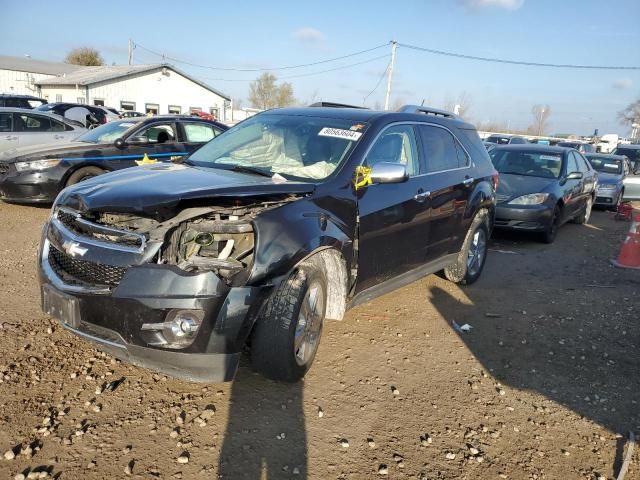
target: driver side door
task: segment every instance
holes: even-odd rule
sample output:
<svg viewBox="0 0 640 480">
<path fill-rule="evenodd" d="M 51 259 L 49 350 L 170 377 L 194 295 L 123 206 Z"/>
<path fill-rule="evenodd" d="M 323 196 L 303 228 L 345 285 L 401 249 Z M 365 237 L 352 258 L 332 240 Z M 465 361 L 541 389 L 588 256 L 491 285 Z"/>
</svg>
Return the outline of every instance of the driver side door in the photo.
<svg viewBox="0 0 640 480">
<path fill-rule="evenodd" d="M 134 162 L 143 160 L 145 154 L 150 160 L 163 161 L 169 161 L 170 157 L 180 153 L 181 145 L 178 141 L 178 137 L 176 127 L 174 122 L 160 122 L 147 125 L 133 133 L 126 139 L 127 147 L 117 168 L 124 168 L 138 165 Z"/>
<path fill-rule="evenodd" d="M 359 220 L 358 273 L 356 288 L 357 293 L 403 274 L 424 263 L 428 245 L 429 223 L 429 200 L 425 185 L 424 167 L 417 140 L 417 136 L 414 124 L 395 124 L 384 129 L 372 145 L 366 155 L 364 165 L 372 167 L 381 162 L 402 163 L 407 167 L 408 179 L 400 183 L 374 184 L 357 191 Z"/>
</svg>

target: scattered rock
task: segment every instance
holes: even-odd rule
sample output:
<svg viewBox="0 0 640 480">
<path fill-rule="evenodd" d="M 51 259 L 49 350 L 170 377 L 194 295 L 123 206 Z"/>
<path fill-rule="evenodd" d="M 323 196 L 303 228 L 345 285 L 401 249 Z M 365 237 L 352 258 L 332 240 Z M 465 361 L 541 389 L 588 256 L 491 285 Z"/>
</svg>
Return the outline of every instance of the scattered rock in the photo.
<svg viewBox="0 0 640 480">
<path fill-rule="evenodd" d="M 378 475 L 388 475 L 388 468 L 386 464 L 380 464 L 378 468 Z"/>
<path fill-rule="evenodd" d="M 7 460 L 12 460 L 15 458 L 15 454 L 13 450 L 8 450 L 8 451 L 4 453 L 4 458 Z"/>
<path fill-rule="evenodd" d="M 448 460 L 452 460 L 456 458 L 456 454 L 451 452 L 447 452 L 445 456 L 446 459 Z"/>
<path fill-rule="evenodd" d="M 177 459 L 177 462 L 180 464 L 187 464 L 189 461 L 189 456 L 188 452 L 184 451 Z"/>
<path fill-rule="evenodd" d="M 349 447 L 349 443 L 348 440 L 344 439 L 341 439 L 339 443 L 343 448 L 347 448 Z"/>
</svg>

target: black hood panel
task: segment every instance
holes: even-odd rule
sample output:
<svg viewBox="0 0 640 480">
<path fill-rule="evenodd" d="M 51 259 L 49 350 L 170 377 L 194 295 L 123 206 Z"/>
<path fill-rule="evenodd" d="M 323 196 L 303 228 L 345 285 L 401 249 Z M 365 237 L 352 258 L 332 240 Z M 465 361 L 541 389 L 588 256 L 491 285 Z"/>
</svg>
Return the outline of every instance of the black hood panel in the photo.
<svg viewBox="0 0 640 480">
<path fill-rule="evenodd" d="M 49 144 L 21 147 L 4 152 L 0 156 L 2 161 L 10 163 L 20 161 L 53 158 L 75 157 L 80 158 L 85 157 L 102 156 L 105 150 L 113 150 L 113 144 L 97 144 L 82 142 L 70 142 L 58 144 Z"/>
<path fill-rule="evenodd" d="M 511 174 L 500 174 L 497 192 L 499 194 L 506 195 L 513 197 L 533 193 L 541 193 L 550 192 L 547 190 L 559 180 L 555 179 Z"/>
<path fill-rule="evenodd" d="M 314 191 L 316 185 L 309 183 L 288 181 L 280 183 L 274 182 L 271 178 L 219 169 L 195 167 L 182 164 L 159 163 L 154 165 L 129 168 L 96 177 L 63 190 L 55 203 L 83 211 L 106 211 L 126 213 L 136 213 L 148 216 L 163 216 L 174 211 L 180 202 L 191 200 L 200 200 L 221 197 L 242 197 L 299 194 L 307 194 Z"/>
</svg>

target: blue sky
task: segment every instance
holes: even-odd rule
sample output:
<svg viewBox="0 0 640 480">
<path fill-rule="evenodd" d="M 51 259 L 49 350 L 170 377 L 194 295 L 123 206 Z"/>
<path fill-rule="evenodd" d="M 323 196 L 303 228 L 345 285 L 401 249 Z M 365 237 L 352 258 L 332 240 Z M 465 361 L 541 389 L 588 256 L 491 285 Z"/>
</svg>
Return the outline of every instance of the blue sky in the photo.
<svg viewBox="0 0 640 480">
<path fill-rule="evenodd" d="M 189 62 L 222 67 L 267 68 L 313 62 L 371 48 L 393 39 L 403 43 L 468 54 L 538 62 L 640 66 L 640 4 L 639 0 L 411 0 L 352 2 L 325 0 L 321 2 L 264 2 L 155 1 L 57 2 L 0 0 L 1 53 L 51 60 L 62 60 L 69 49 L 86 44 L 98 48 L 107 62 L 126 63 L 128 38 L 147 48 Z M 398 48 L 391 103 L 427 103 L 440 108 L 447 98 L 455 99 L 464 93 L 471 99 L 470 115 L 473 121 L 497 121 L 524 128 L 531 122 L 533 104 L 550 104 L 550 133 L 589 133 L 628 132 L 616 121 L 616 113 L 640 96 L 640 71 L 593 71 L 526 67 L 464 60 Z M 359 104 L 375 86 L 388 63 L 388 57 L 371 60 L 390 52 L 390 46 L 369 53 L 314 67 L 272 72 L 279 77 L 307 74 L 367 61 L 359 66 L 296 78 L 288 78 L 299 101 L 321 99 Z M 235 98 L 242 98 L 247 107 L 248 85 L 260 73 L 219 71 L 175 64 Z M 139 48 L 134 51 L 134 63 L 156 63 L 162 59 Z M 383 103 L 385 80 L 365 103 L 371 107 Z"/>
</svg>

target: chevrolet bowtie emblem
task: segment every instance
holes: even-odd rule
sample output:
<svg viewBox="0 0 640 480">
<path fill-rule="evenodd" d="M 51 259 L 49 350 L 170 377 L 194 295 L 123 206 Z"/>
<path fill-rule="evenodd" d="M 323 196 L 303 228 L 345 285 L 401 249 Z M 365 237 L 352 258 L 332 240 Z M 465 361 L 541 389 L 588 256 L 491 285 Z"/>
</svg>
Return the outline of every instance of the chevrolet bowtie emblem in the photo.
<svg viewBox="0 0 640 480">
<path fill-rule="evenodd" d="M 87 251 L 87 248 L 81 247 L 79 243 L 75 242 L 67 241 L 63 243 L 63 248 L 67 254 L 74 258 L 77 256 L 84 256 Z"/>
</svg>

